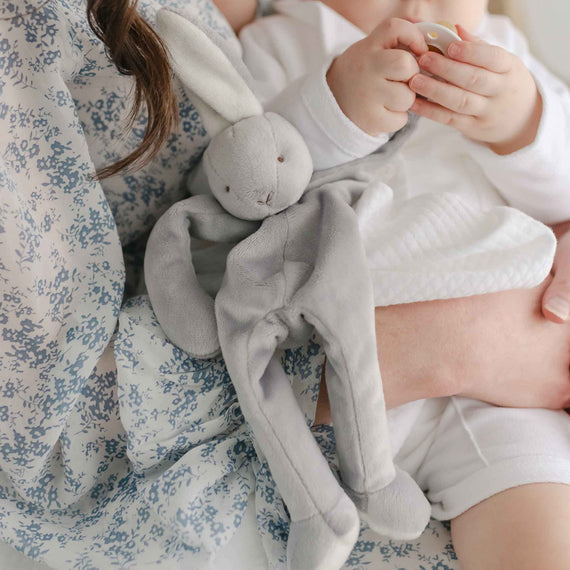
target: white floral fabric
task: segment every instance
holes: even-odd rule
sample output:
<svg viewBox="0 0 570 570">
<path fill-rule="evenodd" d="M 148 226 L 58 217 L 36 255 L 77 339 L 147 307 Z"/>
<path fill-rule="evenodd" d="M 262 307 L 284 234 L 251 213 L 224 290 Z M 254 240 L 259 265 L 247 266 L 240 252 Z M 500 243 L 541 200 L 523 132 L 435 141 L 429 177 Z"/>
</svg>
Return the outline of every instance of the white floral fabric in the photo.
<svg viewBox="0 0 570 570">
<path fill-rule="evenodd" d="M 116 568 L 178 568 L 178 560 L 191 561 L 191 569 L 205 568 L 212 557 L 227 544 L 239 526 L 250 495 L 254 493 L 257 524 L 271 568 L 284 568 L 288 516 L 266 464 L 257 452 L 222 359 L 194 360 L 166 340 L 146 296 L 135 296 L 141 272 L 145 238 L 155 221 L 171 204 L 185 196 L 183 180 L 208 141 L 197 112 L 176 82 L 180 122 L 162 151 L 146 169 L 96 182 L 92 173 L 126 155 L 140 144 L 147 120 L 143 112 L 130 133 L 124 127 L 132 102 L 132 79 L 118 73 L 86 22 L 86 0 L 0 0 L 0 538 L 28 557 L 54 568 L 92 570 Z M 386 544 L 363 533 L 346 567 L 368 569 L 382 557 L 395 569 L 416 552 L 424 568 L 454 568 L 454 555 L 443 527 L 435 522 L 431 532 L 445 536 L 442 554 L 422 556 L 417 543 Z M 282 360 L 298 394 L 309 424 L 312 420 L 324 356 L 315 337 L 306 346 L 283 352 Z M 232 32 L 209 0 L 140 0 L 139 11 L 151 24 L 160 5 L 199 11 L 203 20 L 227 38 Z M 320 428 L 314 432 L 334 467 L 334 440 L 331 428 Z"/>
</svg>

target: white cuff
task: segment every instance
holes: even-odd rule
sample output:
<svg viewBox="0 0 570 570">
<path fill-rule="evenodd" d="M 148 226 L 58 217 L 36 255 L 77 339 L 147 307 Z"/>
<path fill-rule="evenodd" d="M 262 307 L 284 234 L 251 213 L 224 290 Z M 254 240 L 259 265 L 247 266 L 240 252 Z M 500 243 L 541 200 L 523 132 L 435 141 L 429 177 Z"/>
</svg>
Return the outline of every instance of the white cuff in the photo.
<svg viewBox="0 0 570 570">
<path fill-rule="evenodd" d="M 343 113 L 330 89 L 326 80 L 326 74 L 330 64 L 330 60 L 325 66 L 303 78 L 292 90 L 287 90 L 279 96 L 268 106 L 267 110 L 278 112 L 293 124 L 303 136 L 311 153 L 315 170 L 323 170 L 369 155 L 388 141 L 389 137 L 388 133 L 372 136 L 362 130 Z"/>
<path fill-rule="evenodd" d="M 570 187 L 568 183 L 568 172 L 567 157 L 570 125 L 568 115 L 559 96 L 543 86 L 537 78 L 536 83 L 542 98 L 542 115 L 535 139 L 531 144 L 508 155 L 498 155 L 487 147 L 472 141 L 467 141 L 471 155 L 475 159 L 509 204 L 546 223 L 556 223 L 570 218 Z"/>
</svg>

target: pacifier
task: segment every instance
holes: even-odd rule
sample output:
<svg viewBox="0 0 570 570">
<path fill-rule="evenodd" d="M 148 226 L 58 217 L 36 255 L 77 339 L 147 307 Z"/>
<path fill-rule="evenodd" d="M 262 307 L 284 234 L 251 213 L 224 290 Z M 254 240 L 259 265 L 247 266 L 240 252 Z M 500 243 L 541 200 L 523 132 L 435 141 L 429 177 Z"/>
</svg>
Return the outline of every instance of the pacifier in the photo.
<svg viewBox="0 0 570 570">
<path fill-rule="evenodd" d="M 447 50 L 450 44 L 456 41 L 461 41 L 461 39 L 457 33 L 453 25 L 445 23 L 438 23 L 422 22 L 415 25 L 422 31 L 429 50 L 447 56 Z"/>
</svg>

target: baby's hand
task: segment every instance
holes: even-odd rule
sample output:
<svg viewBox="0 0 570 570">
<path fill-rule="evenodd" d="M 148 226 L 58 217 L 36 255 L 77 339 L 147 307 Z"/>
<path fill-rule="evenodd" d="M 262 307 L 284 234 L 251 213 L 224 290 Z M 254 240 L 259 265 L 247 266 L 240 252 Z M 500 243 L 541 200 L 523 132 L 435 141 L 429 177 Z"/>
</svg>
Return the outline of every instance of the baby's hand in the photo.
<svg viewBox="0 0 570 570">
<path fill-rule="evenodd" d="M 407 112 L 412 106 L 416 97 L 414 92 L 408 87 L 408 81 L 419 72 L 419 66 L 413 54 L 420 55 L 427 52 L 428 48 L 422 33 L 415 25 L 405 20 L 394 18 L 386 21 L 373 30 L 369 36 L 351 46 L 334 60 L 327 73 L 327 81 L 331 90 L 344 114 L 365 132 L 374 136 L 384 132 L 391 133 L 400 129 L 407 123 L 408 117 Z"/>
<path fill-rule="evenodd" d="M 537 132 L 542 112 L 542 101 L 533 77 L 519 58 L 504 49 L 489 44 L 468 33 L 464 28 L 458 26 L 459 35 L 464 41 L 451 43 L 447 57 L 434 53 L 424 54 L 418 61 L 422 69 L 447 82 L 419 74 L 412 78 L 410 86 L 414 92 L 427 98 L 428 100 L 417 98 L 411 110 L 417 114 L 455 128 L 471 139 L 487 145 L 498 154 L 509 154 L 533 142 Z"/>
</svg>

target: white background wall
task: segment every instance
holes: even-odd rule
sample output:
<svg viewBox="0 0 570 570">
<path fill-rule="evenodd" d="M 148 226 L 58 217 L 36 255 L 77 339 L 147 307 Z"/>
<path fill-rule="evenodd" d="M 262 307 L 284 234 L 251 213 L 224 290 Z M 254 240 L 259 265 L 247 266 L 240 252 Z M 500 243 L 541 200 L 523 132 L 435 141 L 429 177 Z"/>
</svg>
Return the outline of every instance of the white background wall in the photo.
<svg viewBox="0 0 570 570">
<path fill-rule="evenodd" d="M 533 54 L 549 67 L 556 74 L 570 83 L 570 0 L 491 0 L 491 8 L 507 12 L 528 37 Z"/>
</svg>

